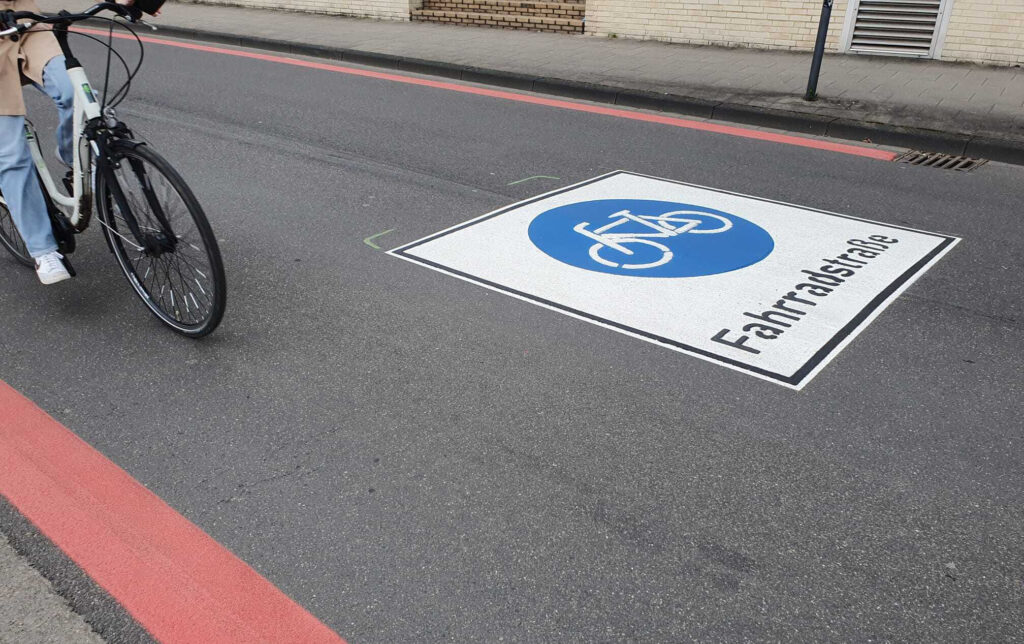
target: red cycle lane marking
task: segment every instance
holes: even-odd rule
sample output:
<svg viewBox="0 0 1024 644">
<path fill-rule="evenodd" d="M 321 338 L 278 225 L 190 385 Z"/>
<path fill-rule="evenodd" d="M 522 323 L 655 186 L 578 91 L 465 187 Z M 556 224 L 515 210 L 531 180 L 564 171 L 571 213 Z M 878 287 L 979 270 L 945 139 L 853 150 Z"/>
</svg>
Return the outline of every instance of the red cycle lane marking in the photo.
<svg viewBox="0 0 1024 644">
<path fill-rule="evenodd" d="M 887 161 L 894 160 L 898 154 L 884 150 L 821 140 L 674 117 L 626 110 L 564 100 L 555 99 L 406 76 L 398 74 L 365 70 L 338 65 L 314 62 L 280 56 L 250 52 L 144 36 L 139 36 L 144 42 L 199 51 L 233 56 L 396 82 L 551 107 L 709 132 L 769 142 L 829 151 Z M 74 31 L 107 36 L 106 31 L 79 28 Z M 133 36 L 125 34 L 114 34 L 115 38 L 135 40 Z"/>
<path fill-rule="evenodd" d="M 270 644 L 344 644 L 344 640 L 221 545 L 174 510 L 119 467 L 0 380 L 0 493 L 159 641 L 168 644 L 237 644 L 260 642 Z"/>
</svg>

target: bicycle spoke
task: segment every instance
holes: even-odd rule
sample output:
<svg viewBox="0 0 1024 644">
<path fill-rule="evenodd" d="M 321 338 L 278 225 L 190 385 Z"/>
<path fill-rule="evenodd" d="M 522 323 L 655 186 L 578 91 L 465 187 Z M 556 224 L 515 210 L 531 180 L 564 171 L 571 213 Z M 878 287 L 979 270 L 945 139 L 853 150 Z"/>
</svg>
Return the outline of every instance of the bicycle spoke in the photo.
<svg viewBox="0 0 1024 644">
<path fill-rule="evenodd" d="M 182 266 L 193 275 L 197 274 L 205 279 L 207 275 L 194 266 L 180 253 L 164 253 L 158 259 L 145 254 L 140 254 L 134 266 L 141 281 L 146 282 L 152 272 L 153 278 L 152 289 L 147 289 L 152 297 L 162 306 L 170 305 L 168 312 L 181 322 L 188 323 L 197 323 L 213 305 L 212 292 L 202 287 L 202 282 L 194 276 L 190 279 L 182 272 Z M 197 310 L 196 315 L 187 315 L 192 313 L 190 305 L 185 307 L 186 316 L 182 316 L 180 304 L 189 302 L 189 298 Z M 140 274 L 138 268 L 143 259 L 147 259 L 146 272 Z M 193 282 L 200 287 L 201 296 L 197 297 L 191 286 Z"/>
<path fill-rule="evenodd" d="M 136 250 L 143 250 L 143 248 L 123 235 L 119 233 L 116 229 L 103 222 L 100 223 L 120 238 L 132 246 Z"/>
<path fill-rule="evenodd" d="M 189 287 L 189 283 L 181 272 L 180 268 L 174 260 L 176 259 L 172 257 L 168 259 L 168 263 L 173 264 L 178 280 L 178 292 L 182 301 L 185 303 L 187 312 L 189 310 L 188 303 L 191 296 L 191 302 L 195 304 L 200 313 L 205 313 L 206 308 L 206 304 L 212 305 L 212 301 L 204 302 L 204 306 L 200 307 L 199 301 L 195 296 L 193 290 Z"/>
<path fill-rule="evenodd" d="M 190 311 L 188 304 L 189 302 L 189 296 L 192 296 L 192 301 L 196 303 L 198 309 L 198 304 L 191 289 L 187 289 L 187 283 L 181 273 L 179 268 L 175 264 L 175 269 L 180 280 L 179 284 L 182 290 L 180 291 L 181 297 L 181 301 L 185 303 L 186 311 Z"/>
<path fill-rule="evenodd" d="M 5 202 L 0 202 L 0 241 L 20 263 L 29 266 L 33 264 L 31 257 L 9 210 Z"/>
</svg>

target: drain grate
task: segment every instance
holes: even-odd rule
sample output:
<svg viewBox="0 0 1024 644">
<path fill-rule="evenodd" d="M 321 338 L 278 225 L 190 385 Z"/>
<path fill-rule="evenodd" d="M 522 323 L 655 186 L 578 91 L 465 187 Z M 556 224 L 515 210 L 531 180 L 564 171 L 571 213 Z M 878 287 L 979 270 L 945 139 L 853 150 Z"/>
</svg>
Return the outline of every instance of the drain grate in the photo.
<svg viewBox="0 0 1024 644">
<path fill-rule="evenodd" d="M 988 160 L 937 153 L 930 153 L 915 151 L 909 151 L 894 159 L 895 162 L 940 169 L 963 171 L 970 171 L 986 163 Z"/>
</svg>

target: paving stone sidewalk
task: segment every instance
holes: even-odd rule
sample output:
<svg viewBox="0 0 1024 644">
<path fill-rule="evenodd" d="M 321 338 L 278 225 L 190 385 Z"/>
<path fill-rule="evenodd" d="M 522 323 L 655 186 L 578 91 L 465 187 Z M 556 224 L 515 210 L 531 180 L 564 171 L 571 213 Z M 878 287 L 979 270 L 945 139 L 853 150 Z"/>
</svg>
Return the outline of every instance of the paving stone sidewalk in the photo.
<svg viewBox="0 0 1024 644">
<path fill-rule="evenodd" d="M 884 124 L 1004 140 L 1019 140 L 1024 149 L 1024 68 L 998 67 L 887 57 L 844 55 L 826 55 L 819 85 L 821 100 L 811 103 L 802 100 L 810 63 L 810 53 L 677 45 L 654 42 L 452 26 L 412 22 L 382 21 L 197 4 L 171 1 L 153 23 L 167 28 L 168 34 L 190 30 L 246 38 L 259 38 L 399 57 L 614 88 L 666 94 L 718 104 L 749 106 L 783 113 Z M 55 10 L 67 4 L 67 0 L 42 0 L 43 10 Z M 713 117 L 729 119 L 728 109 L 717 109 Z"/>
</svg>

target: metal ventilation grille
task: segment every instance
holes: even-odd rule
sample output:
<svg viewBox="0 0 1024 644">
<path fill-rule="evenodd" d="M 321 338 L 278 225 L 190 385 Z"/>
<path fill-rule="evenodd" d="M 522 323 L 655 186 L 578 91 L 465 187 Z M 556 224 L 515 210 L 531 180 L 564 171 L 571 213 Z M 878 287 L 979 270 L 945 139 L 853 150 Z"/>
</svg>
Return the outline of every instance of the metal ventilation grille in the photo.
<svg viewBox="0 0 1024 644">
<path fill-rule="evenodd" d="M 940 169 L 969 171 L 987 162 L 983 159 L 935 153 L 929 153 L 914 151 L 909 151 L 894 159 L 895 162 Z"/>
<path fill-rule="evenodd" d="M 866 52 L 926 56 L 930 54 L 940 15 L 941 0 L 860 0 L 852 35 L 851 50 Z"/>
</svg>

